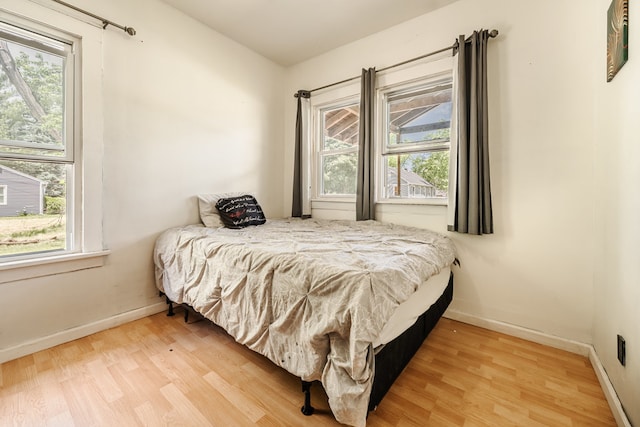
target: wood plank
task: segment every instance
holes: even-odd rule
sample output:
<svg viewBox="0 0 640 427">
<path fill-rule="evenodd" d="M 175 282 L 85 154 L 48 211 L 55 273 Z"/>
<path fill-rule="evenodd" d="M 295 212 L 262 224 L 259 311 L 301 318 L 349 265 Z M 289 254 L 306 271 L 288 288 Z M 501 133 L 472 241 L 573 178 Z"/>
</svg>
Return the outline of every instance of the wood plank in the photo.
<svg viewBox="0 0 640 427">
<path fill-rule="evenodd" d="M 169 317 L 159 314 L 0 365 L 0 425 L 86 426 L 211 425 L 265 426 L 338 426 L 330 411 L 326 395 L 319 382 L 312 385 L 312 401 L 317 413 L 308 418 L 299 413 L 303 400 L 299 379 L 271 363 L 268 359 L 236 343 L 220 328 L 206 321 L 185 323 L 181 316 Z M 367 422 L 367 426 L 382 427 L 417 426 L 493 426 L 512 425 L 543 426 L 554 425 L 615 426 L 615 422 L 589 361 L 584 357 L 447 319 L 442 319 Z"/>
<path fill-rule="evenodd" d="M 216 372 L 212 371 L 204 375 L 204 379 L 227 400 L 230 404 L 234 405 L 239 412 L 243 412 L 252 423 L 255 423 L 267 415 L 267 411 L 263 408 L 255 403 L 249 394 L 240 387 L 233 386 L 221 377 Z"/>
<path fill-rule="evenodd" d="M 161 390 L 161 392 L 169 402 L 171 402 L 175 409 L 175 413 L 178 415 L 178 419 L 185 420 L 189 420 L 194 425 L 205 427 L 214 425 L 203 416 L 194 405 L 178 388 L 175 384 L 171 383 L 164 386 Z"/>
</svg>

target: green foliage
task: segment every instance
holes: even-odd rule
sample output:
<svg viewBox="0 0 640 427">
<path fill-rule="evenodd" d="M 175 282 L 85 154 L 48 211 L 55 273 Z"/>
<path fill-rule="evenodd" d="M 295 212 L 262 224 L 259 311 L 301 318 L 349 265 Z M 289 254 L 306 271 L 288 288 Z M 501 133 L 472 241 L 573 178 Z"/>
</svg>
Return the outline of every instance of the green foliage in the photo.
<svg viewBox="0 0 640 427">
<path fill-rule="evenodd" d="M 60 144 L 59 137 L 62 133 L 64 98 L 62 59 L 48 56 L 45 58 L 42 53 L 35 51 L 31 56 L 22 51 L 13 58 L 17 69 L 45 113 L 38 121 L 35 116 L 0 66 L 0 139 L 40 143 L 45 144 Z M 65 193 L 65 166 L 61 164 L 24 161 L 0 161 L 3 165 L 41 180 L 47 184 L 45 188 L 45 195 L 51 197 L 63 197 Z M 26 149 L 10 149 L 19 152 Z"/>
<path fill-rule="evenodd" d="M 347 142 L 331 137 L 325 137 L 324 144 L 324 150 L 336 150 L 353 148 L 354 144 Z"/>
<path fill-rule="evenodd" d="M 356 194 L 357 153 L 351 152 L 352 153 L 332 154 L 323 156 L 323 194 Z M 329 137 L 325 137 L 323 151 L 343 150 L 353 148 L 354 144 L 335 138 Z"/>
<path fill-rule="evenodd" d="M 15 239 L 23 237 L 32 237 L 57 231 L 63 226 L 59 225 L 54 225 L 56 226 L 47 227 L 36 229 L 29 229 L 13 233 L 11 233 L 10 237 Z"/>
<path fill-rule="evenodd" d="M 402 169 L 406 169 L 410 159 L 410 155 L 406 154 L 403 155 L 389 156 L 388 157 L 388 161 L 387 161 L 389 166 L 395 169 L 398 165 L 398 161 L 400 161 L 400 166 Z"/>
<path fill-rule="evenodd" d="M 0 138 L 12 140 L 26 141 L 50 144 L 60 144 L 54 137 L 54 132 L 61 133 L 63 120 L 63 103 L 62 66 L 53 63 L 44 59 L 42 53 L 36 53 L 33 57 L 21 52 L 14 60 L 16 67 L 31 90 L 34 96 L 45 111 L 45 115 L 39 122 L 34 116 L 25 102 L 4 72 L 0 72 L 0 125 Z"/>
<path fill-rule="evenodd" d="M 323 184 L 324 194 L 355 194 L 356 192 L 357 153 L 348 153 L 350 154 L 329 155 L 324 157 L 323 170 Z"/>
<path fill-rule="evenodd" d="M 450 127 L 446 127 L 448 128 L 444 128 L 427 132 L 427 135 L 426 140 L 430 141 L 441 140 L 449 140 L 450 138 Z"/>
<path fill-rule="evenodd" d="M 439 192 L 446 192 L 448 188 L 449 162 L 449 151 L 427 152 L 387 156 L 387 166 L 396 170 L 399 160 L 400 168 L 404 170 L 410 170 L 423 178 L 428 182 L 436 187 Z"/>
<path fill-rule="evenodd" d="M 64 197 L 53 197 L 45 196 L 45 210 L 47 214 L 64 214 L 66 207 L 66 201 Z"/>
<path fill-rule="evenodd" d="M 449 163 L 449 150 L 445 151 L 432 152 L 429 156 L 423 156 L 414 158 L 412 168 L 413 172 L 423 177 L 427 181 L 435 186 L 438 190 L 445 191 L 448 187 Z"/>
<path fill-rule="evenodd" d="M 441 192 L 446 192 L 448 188 L 449 168 L 449 150 L 426 153 L 418 153 L 387 156 L 387 163 L 390 168 L 397 168 L 399 160 L 401 169 L 410 170 L 417 174 L 433 185 Z M 324 194 L 355 194 L 356 190 L 357 160 L 357 153 L 349 153 L 351 154 L 329 155 L 324 157 L 323 168 L 323 183 Z"/>
<path fill-rule="evenodd" d="M 29 215 L 25 216 L 0 217 L 0 256 L 9 255 L 13 255 L 43 251 L 64 249 L 66 244 L 66 238 L 65 215 Z"/>
<path fill-rule="evenodd" d="M 427 152 L 387 156 L 387 162 L 388 166 L 394 169 L 398 167 L 398 162 L 400 162 L 400 169 L 409 170 L 425 179 L 426 181 L 435 186 L 440 193 L 446 192 L 448 188 L 449 168 L 449 150 L 443 151 Z M 401 144 L 405 145 L 409 145 L 413 143 L 427 141 L 448 140 L 450 136 L 450 128 L 445 128 L 427 132 L 424 138 L 419 141 L 402 140 Z M 390 140 L 390 144 L 395 144 L 397 135 L 392 133 L 389 136 Z"/>
</svg>

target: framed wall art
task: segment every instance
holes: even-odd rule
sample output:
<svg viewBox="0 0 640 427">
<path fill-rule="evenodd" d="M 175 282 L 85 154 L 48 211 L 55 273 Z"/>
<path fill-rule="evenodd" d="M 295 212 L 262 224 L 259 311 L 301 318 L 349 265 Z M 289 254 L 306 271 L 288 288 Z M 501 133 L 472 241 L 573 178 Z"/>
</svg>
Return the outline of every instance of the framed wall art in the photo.
<svg viewBox="0 0 640 427">
<path fill-rule="evenodd" d="M 607 15 L 607 82 L 610 82 L 621 68 L 626 62 L 628 58 L 628 0 L 612 0 Z"/>
</svg>

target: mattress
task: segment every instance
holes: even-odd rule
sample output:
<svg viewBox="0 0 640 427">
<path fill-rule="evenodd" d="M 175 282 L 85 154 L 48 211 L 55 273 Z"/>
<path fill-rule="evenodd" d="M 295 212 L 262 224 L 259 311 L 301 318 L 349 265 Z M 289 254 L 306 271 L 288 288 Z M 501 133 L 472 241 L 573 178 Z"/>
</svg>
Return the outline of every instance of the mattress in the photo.
<svg viewBox="0 0 640 427">
<path fill-rule="evenodd" d="M 442 269 L 439 273 L 431 277 L 419 287 L 417 291 L 407 300 L 398 306 L 379 335 L 373 343 L 373 346 L 377 353 L 383 345 L 390 342 L 415 323 L 419 316 L 429 309 L 432 304 L 436 302 L 443 293 L 448 285 L 451 268 L 448 266 Z"/>
</svg>

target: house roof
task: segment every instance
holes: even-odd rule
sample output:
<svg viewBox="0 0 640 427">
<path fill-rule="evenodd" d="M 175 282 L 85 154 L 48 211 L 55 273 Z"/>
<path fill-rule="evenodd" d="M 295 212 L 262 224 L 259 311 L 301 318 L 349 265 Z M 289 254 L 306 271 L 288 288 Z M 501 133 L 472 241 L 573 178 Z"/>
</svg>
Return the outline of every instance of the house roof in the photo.
<svg viewBox="0 0 640 427">
<path fill-rule="evenodd" d="M 400 178 L 403 183 L 411 185 L 417 185 L 429 187 L 435 187 L 419 175 L 409 170 L 403 168 L 401 174 Z M 397 179 L 397 173 L 396 169 L 388 168 L 387 183 L 390 184 L 396 183 Z"/>
<path fill-rule="evenodd" d="M 41 184 L 46 184 L 46 182 L 32 176 L 16 170 L 8 167 L 4 165 L 0 164 L 0 178 L 2 173 L 5 170 L 9 172 L 23 177 L 29 179 L 33 180 L 40 183 Z"/>
</svg>

